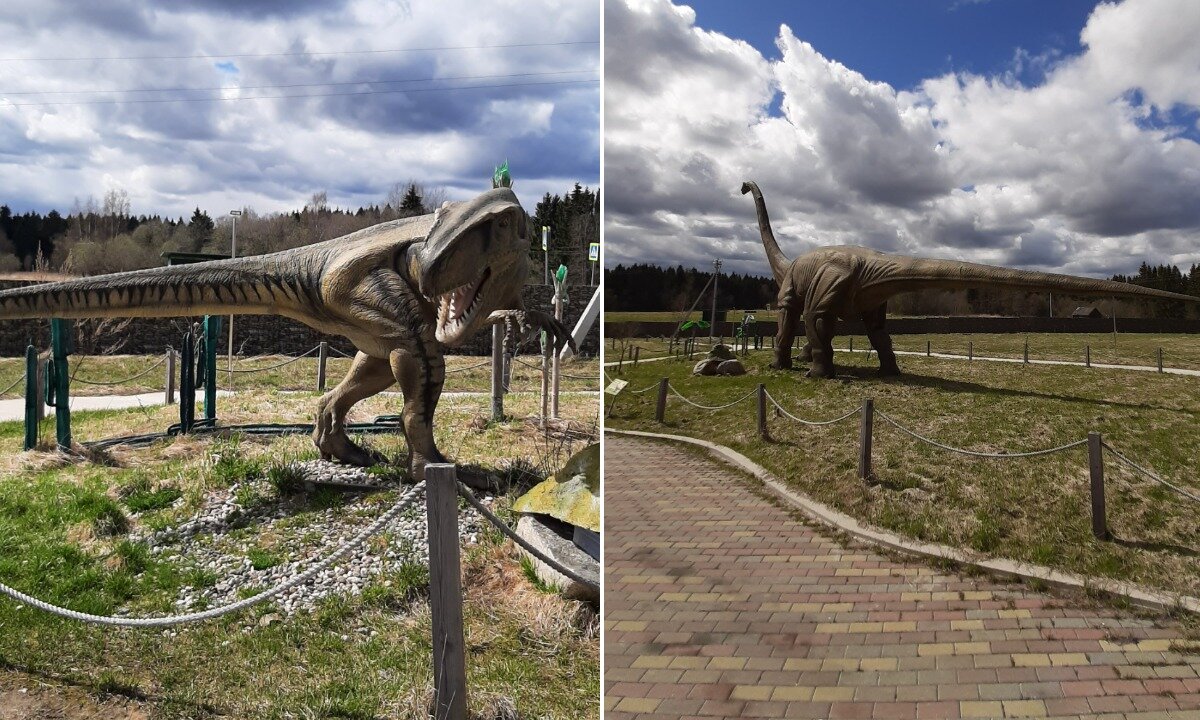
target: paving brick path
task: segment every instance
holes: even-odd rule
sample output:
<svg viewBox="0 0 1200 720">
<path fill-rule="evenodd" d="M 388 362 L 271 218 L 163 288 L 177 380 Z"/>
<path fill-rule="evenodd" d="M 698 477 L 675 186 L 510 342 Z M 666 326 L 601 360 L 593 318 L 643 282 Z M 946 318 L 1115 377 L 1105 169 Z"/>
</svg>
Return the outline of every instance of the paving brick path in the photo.
<svg viewBox="0 0 1200 720">
<path fill-rule="evenodd" d="M 827 718 L 1094 717 L 1128 720 L 1200 717 L 1200 656 L 1179 654 L 1179 628 L 1086 603 L 992 580 L 944 574 L 920 562 L 894 561 L 864 546 L 836 541 L 753 492 L 753 485 L 724 464 L 673 445 L 608 434 L 606 438 L 605 475 L 604 700 L 606 720 L 709 717 Z"/>
</svg>

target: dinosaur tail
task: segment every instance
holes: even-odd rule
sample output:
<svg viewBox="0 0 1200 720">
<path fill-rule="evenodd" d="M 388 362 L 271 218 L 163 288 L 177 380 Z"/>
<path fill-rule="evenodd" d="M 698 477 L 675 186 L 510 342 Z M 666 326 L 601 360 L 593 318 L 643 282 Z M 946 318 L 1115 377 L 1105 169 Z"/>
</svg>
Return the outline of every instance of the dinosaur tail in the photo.
<svg viewBox="0 0 1200 720">
<path fill-rule="evenodd" d="M 1200 304 L 1200 297 L 1163 291 L 1127 283 L 1059 274 L 1014 269 L 964 262 L 941 260 L 913 259 L 895 267 L 892 274 L 875 282 L 865 281 L 864 289 L 884 290 L 886 295 L 922 289 L 981 289 L 995 287 L 1036 291 L 1054 291 L 1081 296 L 1137 298 L 1182 301 Z"/>
<path fill-rule="evenodd" d="M 745 181 L 741 188 L 742 194 L 752 194 L 756 206 L 758 225 L 761 237 L 772 272 L 777 283 L 782 284 L 788 264 L 788 260 L 781 250 L 774 236 L 763 196 L 756 183 L 752 181 Z"/>
<path fill-rule="evenodd" d="M 319 270 L 313 258 L 293 257 L 285 263 L 266 255 L 101 275 L 0 291 L 0 319 L 45 318 L 140 317 L 190 316 L 206 314 L 289 314 L 313 306 L 319 292 Z"/>
</svg>

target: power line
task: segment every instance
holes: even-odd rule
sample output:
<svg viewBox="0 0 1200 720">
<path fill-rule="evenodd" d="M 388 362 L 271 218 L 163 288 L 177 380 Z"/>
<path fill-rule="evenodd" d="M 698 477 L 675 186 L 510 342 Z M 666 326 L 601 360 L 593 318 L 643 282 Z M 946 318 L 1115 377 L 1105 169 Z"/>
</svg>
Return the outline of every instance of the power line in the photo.
<svg viewBox="0 0 1200 720">
<path fill-rule="evenodd" d="M 203 98 L 144 98 L 85 101 L 12 103 L 0 104 L 0 108 L 9 107 L 52 106 L 75 106 L 129 104 L 143 104 L 209 102 L 216 102 L 273 99 L 337 97 L 411 93 L 419 93 L 520 87 L 579 85 L 600 83 L 599 79 L 581 80 L 493 84 L 441 87 L 364 91 L 337 93 L 293 94 Z"/>
<path fill-rule="evenodd" d="M 593 72 L 594 68 L 587 69 L 523 73 L 396 79 L 362 80 L 315 83 L 219 86 L 199 87 L 105 89 L 73 90 L 57 90 L 0 92 L 0 97 L 11 96 L 85 94 L 113 93 L 170 92 L 211 92 L 231 90 L 249 90 L 347 86 L 354 85 L 407 83 L 461 80 L 500 79 L 508 78 L 557 76 Z"/>
<path fill-rule="evenodd" d="M 590 45 L 599 45 L 599 40 L 578 40 L 572 41 L 537 43 L 493 44 L 410 48 L 328 51 L 303 51 L 268 53 L 215 54 L 207 55 L 137 56 L 65 57 L 27 58 L 14 57 L 0 58 L 0 62 L 40 62 L 174 60 L 238 58 L 351 55 L 417 52 L 452 51 L 483 49 L 501 49 Z"/>
</svg>

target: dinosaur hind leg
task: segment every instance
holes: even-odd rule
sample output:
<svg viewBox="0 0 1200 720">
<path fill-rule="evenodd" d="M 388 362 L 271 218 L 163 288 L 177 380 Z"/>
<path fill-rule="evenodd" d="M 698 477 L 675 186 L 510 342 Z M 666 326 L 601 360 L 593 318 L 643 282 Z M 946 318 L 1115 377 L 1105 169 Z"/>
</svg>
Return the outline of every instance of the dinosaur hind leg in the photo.
<svg viewBox="0 0 1200 720">
<path fill-rule="evenodd" d="M 443 387 L 445 376 L 445 362 L 441 354 L 422 357 L 406 350 L 395 350 L 390 357 L 391 371 L 404 396 L 402 415 L 404 434 L 409 447 L 409 460 L 411 473 L 418 480 L 424 479 L 425 464 L 445 462 L 445 458 L 436 447 L 433 430 L 433 415 Z"/>
<path fill-rule="evenodd" d="M 834 378 L 836 374 L 833 358 L 832 340 L 836 330 L 836 318 L 828 314 L 818 314 L 814 313 L 805 319 L 805 329 L 808 343 L 812 350 L 812 362 L 806 376 L 817 378 Z"/>
<path fill-rule="evenodd" d="M 879 357 L 880 367 L 880 375 L 885 377 L 901 375 L 898 365 L 890 336 L 885 330 L 886 314 L 886 303 L 874 310 L 863 314 L 862 318 L 866 326 L 868 338 Z"/>
<path fill-rule="evenodd" d="M 775 358 L 771 366 L 777 369 L 792 369 L 792 348 L 799 316 L 796 309 L 785 305 L 780 306 L 777 322 L 778 327 L 775 348 Z"/>
<path fill-rule="evenodd" d="M 358 352 L 347 375 L 337 386 L 321 398 L 318 404 L 313 440 L 325 460 L 335 458 L 347 464 L 369 466 L 378 462 L 378 458 L 350 440 L 345 431 L 345 420 L 350 409 L 359 401 L 375 395 L 391 386 L 395 380 L 388 361 Z"/>
</svg>

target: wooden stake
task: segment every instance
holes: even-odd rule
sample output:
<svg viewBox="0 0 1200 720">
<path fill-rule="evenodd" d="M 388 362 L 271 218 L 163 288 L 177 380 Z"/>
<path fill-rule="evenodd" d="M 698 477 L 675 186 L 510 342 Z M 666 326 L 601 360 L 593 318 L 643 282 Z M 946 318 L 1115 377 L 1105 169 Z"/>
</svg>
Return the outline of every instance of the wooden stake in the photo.
<svg viewBox="0 0 1200 720">
<path fill-rule="evenodd" d="M 660 381 L 658 393 L 655 418 L 658 423 L 665 423 L 665 413 L 667 398 L 669 379 L 664 376 Z"/>
<path fill-rule="evenodd" d="M 327 382 L 327 373 L 328 341 L 321 341 L 319 345 L 317 381 L 317 389 L 320 393 L 325 391 Z"/>
<path fill-rule="evenodd" d="M 871 464 L 873 432 L 873 399 L 868 398 L 863 401 L 860 418 L 860 448 L 858 469 L 859 479 L 868 480 L 872 474 Z"/>
<path fill-rule="evenodd" d="M 440 463 L 427 465 L 425 469 L 427 503 L 434 688 L 434 719 L 439 720 L 465 720 L 467 704 L 461 575 L 459 548 L 457 480 L 455 465 Z"/>
<path fill-rule="evenodd" d="M 175 403 L 175 372 L 176 368 L 175 359 L 175 351 L 169 347 L 166 352 L 165 404 L 169 405 Z"/>
<path fill-rule="evenodd" d="M 1089 432 L 1088 437 L 1088 445 L 1090 480 L 1092 521 L 1092 530 L 1095 537 L 1100 540 L 1108 540 L 1110 536 L 1106 522 L 1106 512 L 1103 459 L 1102 437 L 1101 433 Z"/>
<path fill-rule="evenodd" d="M 764 384 L 758 384 L 757 402 L 757 421 L 760 438 L 765 441 L 770 441 L 767 422 L 767 396 Z"/>
</svg>

